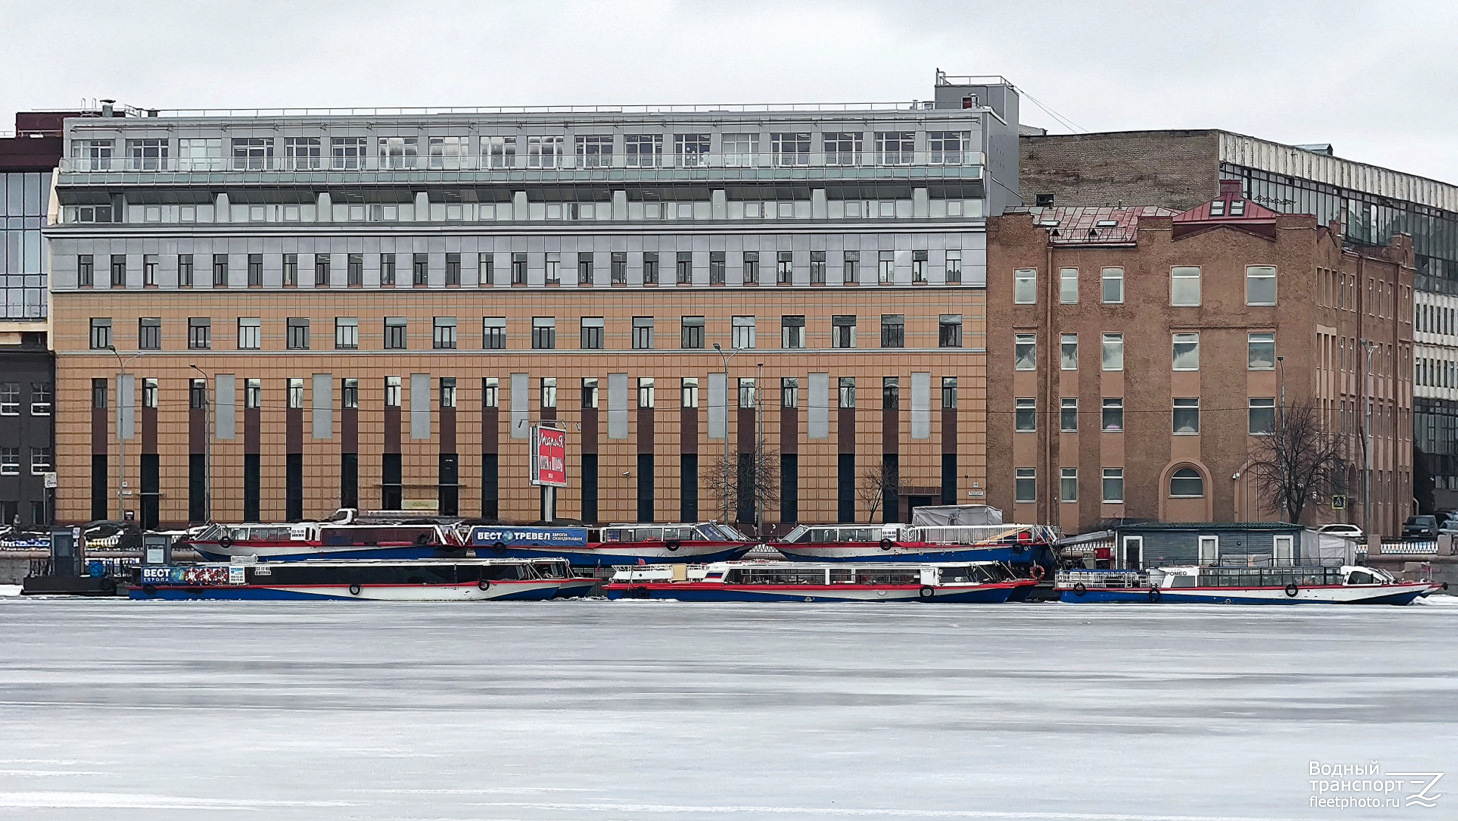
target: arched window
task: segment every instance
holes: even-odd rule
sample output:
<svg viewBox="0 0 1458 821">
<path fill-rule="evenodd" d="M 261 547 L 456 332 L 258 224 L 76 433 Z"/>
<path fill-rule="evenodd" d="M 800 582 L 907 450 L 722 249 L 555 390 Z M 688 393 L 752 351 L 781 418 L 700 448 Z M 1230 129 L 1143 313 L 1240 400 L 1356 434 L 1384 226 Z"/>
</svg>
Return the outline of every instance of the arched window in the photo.
<svg viewBox="0 0 1458 821">
<path fill-rule="evenodd" d="M 1176 471 L 1171 478 L 1169 491 L 1171 497 L 1180 498 L 1198 498 L 1203 496 L 1203 479 L 1197 471 L 1191 468 L 1183 468 Z"/>
</svg>

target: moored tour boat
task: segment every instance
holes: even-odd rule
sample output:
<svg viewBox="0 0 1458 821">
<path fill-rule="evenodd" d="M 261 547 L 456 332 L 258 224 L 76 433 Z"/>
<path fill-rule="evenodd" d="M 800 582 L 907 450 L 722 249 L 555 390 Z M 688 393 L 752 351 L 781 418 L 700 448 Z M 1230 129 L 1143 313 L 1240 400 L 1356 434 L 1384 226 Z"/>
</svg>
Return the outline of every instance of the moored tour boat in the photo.
<svg viewBox="0 0 1458 821">
<path fill-rule="evenodd" d="M 418 559 L 396 560 L 351 559 L 343 560 L 319 559 L 278 563 L 250 562 L 214 563 L 180 566 L 142 566 L 134 568 L 130 597 L 134 599 L 318 600 L 323 599 L 352 599 L 402 601 L 545 600 L 557 594 L 563 578 L 547 577 L 531 562 L 509 559 Z M 565 562 L 557 562 L 558 567 L 545 569 L 552 574 L 566 572 Z"/>
<path fill-rule="evenodd" d="M 390 519 L 364 520 L 353 509 L 341 509 L 332 520 L 316 522 L 229 525 L 213 524 L 203 528 L 195 537 L 177 542 L 178 548 L 193 548 L 204 560 L 226 562 L 235 557 L 255 558 L 261 561 L 292 561 L 321 558 L 386 560 L 442 557 L 460 553 L 462 545 L 454 526 L 428 520 Z"/>
<path fill-rule="evenodd" d="M 813 602 L 900 601 L 1001 603 L 1017 591 L 1035 584 L 1034 579 L 1009 579 L 998 573 L 995 565 L 978 563 L 879 563 L 865 564 L 768 561 L 717 562 L 701 566 L 619 567 L 602 589 L 610 599 L 641 598 L 704 602 L 744 601 L 761 602 Z"/>
<path fill-rule="evenodd" d="M 791 560 L 876 562 L 912 562 L 989 561 L 1020 565 L 1037 565 L 1047 568 L 1055 566 L 1052 545 L 1059 535 L 1055 529 L 1047 526 L 1014 524 L 909 526 L 900 524 L 879 525 L 801 525 L 770 546 Z"/>
<path fill-rule="evenodd" d="M 711 522 L 692 524 L 624 524 L 593 528 L 567 527 L 518 527 L 498 525 L 479 525 L 471 527 L 466 542 L 478 556 L 527 558 L 547 556 L 565 558 L 575 566 L 606 566 L 637 563 L 704 563 L 739 558 L 756 545 L 736 531 Z"/>
<path fill-rule="evenodd" d="M 1190 566 L 1161 568 L 1150 571 L 1120 570 L 1062 570 L 1055 576 L 1055 589 L 1063 602 L 1217 603 L 1222 604 L 1375 604 L 1406 605 L 1443 587 L 1431 582 L 1401 582 L 1382 569 L 1361 566 L 1259 567 Z"/>
</svg>

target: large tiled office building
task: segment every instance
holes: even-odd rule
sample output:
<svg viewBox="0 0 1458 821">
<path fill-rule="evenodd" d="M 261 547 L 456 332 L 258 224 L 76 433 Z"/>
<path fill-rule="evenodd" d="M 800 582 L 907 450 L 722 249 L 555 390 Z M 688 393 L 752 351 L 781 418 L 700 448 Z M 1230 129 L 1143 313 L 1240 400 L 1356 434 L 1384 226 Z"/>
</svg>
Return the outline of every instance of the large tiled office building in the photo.
<svg viewBox="0 0 1458 821">
<path fill-rule="evenodd" d="M 865 519 L 870 509 L 857 491 L 871 467 L 896 468 L 883 516 L 895 521 L 916 504 L 966 499 L 984 485 L 985 218 L 1017 200 L 1017 92 L 1002 79 L 947 78 L 939 73 L 933 101 L 891 105 L 542 109 L 458 112 L 121 112 L 68 120 L 51 229 L 53 343 L 57 359 L 58 519 L 114 518 L 119 504 L 150 525 L 320 517 L 340 506 L 425 510 L 522 522 L 540 518 L 541 494 L 528 481 L 529 426 L 554 419 L 568 430 L 569 485 L 559 497 L 558 516 L 593 521 L 718 518 L 715 478 L 753 463 L 758 449 L 777 471 L 762 514 L 768 523 Z M 753 504 L 733 504 L 730 518 L 755 519 Z"/>
</svg>

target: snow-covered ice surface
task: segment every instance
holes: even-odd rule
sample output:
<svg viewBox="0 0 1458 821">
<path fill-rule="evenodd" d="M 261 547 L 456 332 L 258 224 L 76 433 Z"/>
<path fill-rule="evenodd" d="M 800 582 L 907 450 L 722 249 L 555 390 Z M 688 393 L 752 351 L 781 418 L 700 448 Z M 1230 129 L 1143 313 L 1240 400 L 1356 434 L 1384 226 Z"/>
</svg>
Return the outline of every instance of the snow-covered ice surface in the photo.
<svg viewBox="0 0 1458 821">
<path fill-rule="evenodd" d="M 0 818 L 49 819 L 839 819 L 1119 819 L 1458 818 L 1458 608 L 1451 601 L 1398 608 L 1039 605 L 686 605 L 668 602 L 553 602 L 537 604 L 185 603 L 5 599 L 0 611 Z M 1384 771 L 1447 771 L 1436 810 L 1312 808 L 1310 762 L 1381 765 Z"/>
</svg>

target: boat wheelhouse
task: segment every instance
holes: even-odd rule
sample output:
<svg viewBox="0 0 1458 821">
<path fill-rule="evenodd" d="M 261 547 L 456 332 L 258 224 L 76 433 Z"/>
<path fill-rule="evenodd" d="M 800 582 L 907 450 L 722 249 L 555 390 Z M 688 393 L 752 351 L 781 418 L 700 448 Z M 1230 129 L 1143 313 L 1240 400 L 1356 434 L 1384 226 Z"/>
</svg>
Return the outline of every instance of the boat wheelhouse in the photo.
<svg viewBox="0 0 1458 821">
<path fill-rule="evenodd" d="M 602 588 L 611 599 L 638 598 L 706 602 L 740 601 L 763 602 L 809 602 L 896 601 L 1002 603 L 1016 592 L 1036 584 L 1032 579 L 1008 579 L 993 563 L 873 563 L 867 564 L 772 561 L 717 562 L 701 566 L 633 566 L 616 568 L 613 576 Z"/>
<path fill-rule="evenodd" d="M 391 601 L 543 600 L 555 596 L 563 579 L 545 576 L 532 562 L 509 559 L 418 559 L 396 560 L 350 559 L 346 560 L 316 559 L 281 563 L 252 562 L 210 563 L 181 566 L 141 566 L 134 569 L 130 597 L 134 599 L 312 600 L 353 599 Z"/>
<path fill-rule="evenodd" d="M 550 527 L 520 527 L 493 525 L 471 526 L 466 542 L 480 556 L 531 558 L 546 556 L 563 557 L 576 566 L 608 566 L 641 562 L 648 564 L 722 561 L 739 558 L 757 544 L 734 530 L 712 522 L 664 524 L 618 524 L 597 528 Z"/>
<path fill-rule="evenodd" d="M 601 580 L 594 576 L 575 575 L 570 564 L 565 558 L 551 558 L 529 560 L 534 571 L 541 578 L 555 580 L 560 584 L 553 598 L 578 598 L 588 596 Z"/>
<path fill-rule="evenodd" d="M 989 525 L 935 525 L 914 527 L 901 524 L 878 525 L 801 525 L 770 545 L 788 559 L 814 561 L 901 562 L 988 561 L 1024 566 L 1037 565 L 1048 568 L 1055 566 L 1052 544 L 1059 536 L 1057 529 L 1040 525 L 1001 524 Z"/>
<path fill-rule="evenodd" d="M 194 536 L 176 543 L 178 548 L 191 548 L 207 561 L 228 561 L 235 557 L 255 558 L 261 561 L 291 561 L 321 558 L 350 559 L 401 559 L 445 557 L 460 553 L 462 546 L 454 525 L 433 520 L 359 518 L 354 510 L 343 509 L 332 520 L 317 522 L 259 524 L 210 524 Z"/>
<path fill-rule="evenodd" d="M 1194 566 L 1161 568 L 1149 571 L 1129 570 L 1062 570 L 1055 576 L 1055 589 L 1063 602 L 1217 603 L 1222 604 L 1377 604 L 1406 605 L 1443 587 L 1435 583 L 1399 581 L 1386 571 L 1371 567 L 1349 566 L 1298 566 L 1254 567 Z"/>
</svg>

